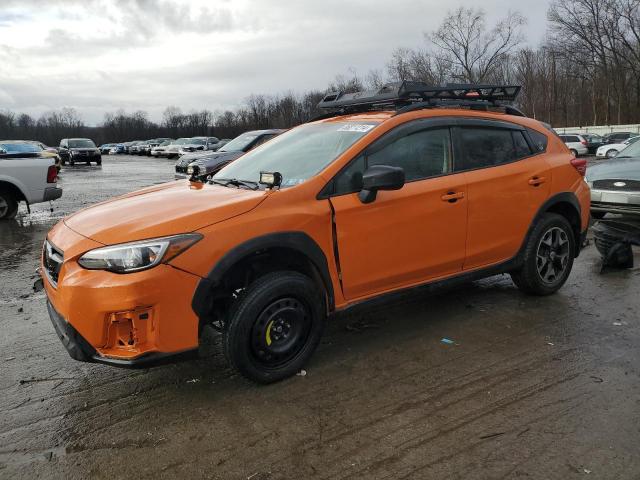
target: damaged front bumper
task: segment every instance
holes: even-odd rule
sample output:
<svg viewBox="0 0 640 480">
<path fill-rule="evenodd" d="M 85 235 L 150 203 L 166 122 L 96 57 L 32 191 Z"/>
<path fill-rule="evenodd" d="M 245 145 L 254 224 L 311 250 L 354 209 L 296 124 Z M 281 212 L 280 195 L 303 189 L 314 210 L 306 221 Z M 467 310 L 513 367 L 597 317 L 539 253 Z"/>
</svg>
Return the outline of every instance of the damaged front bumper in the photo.
<svg viewBox="0 0 640 480">
<path fill-rule="evenodd" d="M 198 348 L 177 353 L 168 353 L 151 352 L 132 359 L 111 358 L 102 356 L 83 338 L 81 334 L 58 313 L 52 305 L 50 301 L 47 301 L 47 309 L 55 330 L 64 347 L 72 358 L 78 361 L 100 363 L 115 366 L 129 368 L 145 368 L 167 363 L 172 363 L 176 361 L 197 358 Z"/>
</svg>

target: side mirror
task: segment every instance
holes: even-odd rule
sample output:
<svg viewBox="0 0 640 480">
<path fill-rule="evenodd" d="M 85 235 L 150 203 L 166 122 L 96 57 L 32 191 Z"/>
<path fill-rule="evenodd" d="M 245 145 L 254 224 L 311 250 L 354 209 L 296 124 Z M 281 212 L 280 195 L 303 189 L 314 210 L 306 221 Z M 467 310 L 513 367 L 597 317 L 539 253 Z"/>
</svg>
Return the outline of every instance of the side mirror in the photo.
<svg viewBox="0 0 640 480">
<path fill-rule="evenodd" d="M 376 198 L 378 190 L 399 190 L 405 185 L 405 174 L 403 168 L 383 165 L 376 165 L 368 168 L 364 173 L 362 179 L 362 189 L 359 194 L 359 198 L 364 204 L 373 202 Z"/>
</svg>

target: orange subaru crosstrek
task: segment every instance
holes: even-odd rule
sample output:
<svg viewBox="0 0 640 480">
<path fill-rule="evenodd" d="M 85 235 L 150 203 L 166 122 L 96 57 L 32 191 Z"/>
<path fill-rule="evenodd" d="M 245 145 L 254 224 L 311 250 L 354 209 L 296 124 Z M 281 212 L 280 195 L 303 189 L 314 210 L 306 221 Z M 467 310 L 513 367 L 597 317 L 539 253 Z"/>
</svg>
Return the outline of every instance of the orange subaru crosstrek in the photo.
<svg viewBox="0 0 640 480">
<path fill-rule="evenodd" d="M 560 139 L 544 125 L 504 103 L 516 97 L 520 87 L 482 86 L 429 87 L 420 83 L 406 82 L 371 93 L 329 94 L 319 105 L 331 111 L 319 119 L 296 127 L 229 164 L 205 183 L 183 180 L 147 188 L 89 207 L 64 219 L 48 233 L 43 250 L 41 270 L 48 299 L 48 309 L 58 335 L 73 359 L 119 366 L 147 366 L 197 352 L 201 330 L 211 325 L 224 335 L 223 347 L 230 363 L 246 377 L 265 384 L 292 375 L 308 361 L 320 339 L 327 315 L 355 304 L 414 287 L 509 273 L 521 291 L 538 295 L 552 294 L 565 283 L 580 249 L 589 222 L 589 189 L 583 178 L 587 162 L 574 158 Z"/>
</svg>

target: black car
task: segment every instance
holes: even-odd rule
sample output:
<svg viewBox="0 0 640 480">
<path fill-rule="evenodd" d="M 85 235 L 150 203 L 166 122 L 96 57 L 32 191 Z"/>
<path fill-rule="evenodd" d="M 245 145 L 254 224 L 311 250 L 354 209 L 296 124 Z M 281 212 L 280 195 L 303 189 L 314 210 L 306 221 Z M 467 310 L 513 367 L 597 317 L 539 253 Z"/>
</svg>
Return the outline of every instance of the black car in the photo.
<svg viewBox="0 0 640 480">
<path fill-rule="evenodd" d="M 243 155 L 245 153 L 262 144 L 285 131 L 280 129 L 270 129 L 268 130 L 259 130 L 246 132 L 227 143 L 215 152 L 208 152 L 188 154 L 183 155 L 176 164 L 175 169 L 175 178 L 179 179 L 194 178 L 203 179 L 215 173 L 227 164 Z"/>
<path fill-rule="evenodd" d="M 602 145 L 622 143 L 632 137 L 638 135 L 637 133 L 625 132 L 614 132 L 604 136 L 602 140 Z"/>
<path fill-rule="evenodd" d="M 68 162 L 72 166 L 76 163 L 83 162 L 88 165 L 92 162 L 96 163 L 96 165 L 101 165 L 101 153 L 92 140 L 85 138 L 72 138 L 68 139 L 61 139 L 58 154 L 60 155 L 62 165 L 64 165 Z"/>
<path fill-rule="evenodd" d="M 588 154 L 595 154 L 597 150 L 603 143 L 603 138 L 599 135 L 586 133 L 581 135 L 587 142 Z"/>
</svg>

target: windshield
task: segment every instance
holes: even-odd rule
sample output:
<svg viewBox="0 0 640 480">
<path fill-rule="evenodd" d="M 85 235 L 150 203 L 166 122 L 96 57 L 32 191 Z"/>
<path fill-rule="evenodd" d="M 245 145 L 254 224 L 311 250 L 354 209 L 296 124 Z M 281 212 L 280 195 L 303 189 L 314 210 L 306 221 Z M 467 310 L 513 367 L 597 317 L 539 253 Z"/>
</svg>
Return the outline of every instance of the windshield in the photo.
<svg viewBox="0 0 640 480">
<path fill-rule="evenodd" d="M 10 154 L 17 153 L 37 153 L 43 151 L 39 146 L 35 144 L 25 143 L 0 143 L 0 148 Z"/>
<path fill-rule="evenodd" d="M 626 147 L 620 151 L 619 155 L 615 156 L 617 158 L 640 157 L 640 142 L 636 141 L 634 143 Z M 640 139 L 640 137 L 636 138 Z"/>
<path fill-rule="evenodd" d="M 204 145 L 206 142 L 207 141 L 203 139 L 199 139 L 193 138 L 187 143 L 195 145 Z"/>
<path fill-rule="evenodd" d="M 258 182 L 260 178 L 260 172 L 278 172 L 282 174 L 282 187 L 292 186 L 302 183 L 322 170 L 353 144 L 376 126 L 376 122 L 355 123 L 351 122 L 331 122 L 325 123 L 307 124 L 289 131 L 264 144 L 261 148 L 251 151 L 230 164 L 215 175 L 213 179 L 234 179 Z"/>
<path fill-rule="evenodd" d="M 248 133 L 242 134 L 226 144 L 217 151 L 223 152 L 227 152 L 242 151 L 252 142 L 256 139 L 257 135 Z"/>
<path fill-rule="evenodd" d="M 186 144 L 191 143 L 191 139 L 189 138 L 180 138 L 172 142 L 172 144 L 177 145 L 182 145 Z"/>
<path fill-rule="evenodd" d="M 72 148 L 96 148 L 94 143 L 92 140 L 86 139 L 70 139 L 69 142 L 69 147 Z"/>
</svg>

